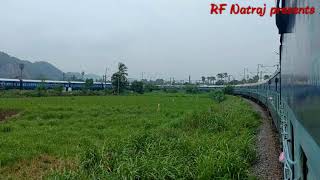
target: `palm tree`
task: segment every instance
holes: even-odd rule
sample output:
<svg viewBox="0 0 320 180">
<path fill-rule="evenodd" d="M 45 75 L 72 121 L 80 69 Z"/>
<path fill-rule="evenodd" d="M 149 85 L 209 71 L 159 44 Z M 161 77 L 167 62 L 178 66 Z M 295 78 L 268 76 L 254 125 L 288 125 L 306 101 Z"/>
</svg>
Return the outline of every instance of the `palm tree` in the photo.
<svg viewBox="0 0 320 180">
<path fill-rule="evenodd" d="M 84 77 L 85 73 L 83 70 L 81 73 L 81 77 L 84 82 Z"/>
<path fill-rule="evenodd" d="M 203 83 L 204 85 L 206 78 L 205 76 L 204 76 L 201 77 Z"/>
<path fill-rule="evenodd" d="M 207 79 L 207 83 L 210 84 L 210 76 L 208 76 Z"/>
<path fill-rule="evenodd" d="M 221 80 L 221 82 L 223 78 L 223 74 L 222 73 L 218 73 L 217 76 L 217 78 Z"/>
<path fill-rule="evenodd" d="M 223 73 L 223 77 L 226 82 L 226 80 L 227 76 L 228 78 L 228 73 Z"/>
<path fill-rule="evenodd" d="M 211 75 L 211 80 L 213 85 L 216 80 L 216 77 L 212 76 Z"/>
<path fill-rule="evenodd" d="M 128 83 L 127 77 L 128 75 L 127 71 L 128 69 L 125 64 L 121 63 L 119 63 L 118 66 L 118 72 L 114 73 L 111 78 L 112 80 L 112 84 L 114 88 L 114 91 L 117 92 L 118 95 L 125 89 Z"/>
</svg>

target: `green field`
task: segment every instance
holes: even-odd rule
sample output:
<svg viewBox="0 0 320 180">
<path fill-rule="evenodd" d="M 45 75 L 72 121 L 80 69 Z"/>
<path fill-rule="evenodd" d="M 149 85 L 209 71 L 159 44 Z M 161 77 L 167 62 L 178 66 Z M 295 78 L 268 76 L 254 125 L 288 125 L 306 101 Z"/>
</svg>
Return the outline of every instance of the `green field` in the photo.
<svg viewBox="0 0 320 180">
<path fill-rule="evenodd" d="M 102 96 L 80 97 L 0 98 L 0 110 L 12 109 L 17 110 L 19 114 L 0 123 L 0 179 L 12 178 L 17 179 L 45 178 L 52 179 L 125 179 L 211 179 L 215 178 L 230 179 L 243 179 L 249 176 L 249 170 L 256 156 L 254 149 L 255 133 L 260 121 L 258 116 L 245 101 L 238 97 L 228 96 L 226 100 L 220 103 L 215 103 L 207 94 L 195 95 L 169 94 L 153 94 L 137 96 Z"/>
</svg>

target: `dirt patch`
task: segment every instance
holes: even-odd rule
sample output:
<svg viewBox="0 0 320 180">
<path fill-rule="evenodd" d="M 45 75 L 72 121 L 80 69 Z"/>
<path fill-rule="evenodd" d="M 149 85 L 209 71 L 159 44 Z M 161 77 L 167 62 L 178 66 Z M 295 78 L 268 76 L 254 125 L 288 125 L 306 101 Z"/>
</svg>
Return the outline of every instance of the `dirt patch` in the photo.
<svg viewBox="0 0 320 180">
<path fill-rule="evenodd" d="M 4 110 L 0 109 L 0 122 L 3 121 L 4 121 L 9 118 L 18 114 L 18 111 L 16 110 Z"/>
<path fill-rule="evenodd" d="M 17 163 L 9 167 L 6 167 L 1 170 L 0 171 L 0 178 L 9 179 L 31 179 L 33 180 L 38 179 L 42 179 L 50 173 L 54 171 L 63 171 L 64 169 L 68 170 L 72 170 L 76 168 L 75 162 L 71 161 L 67 161 L 53 156 L 47 155 L 42 155 L 38 157 L 31 160 L 24 160 Z"/>
<path fill-rule="evenodd" d="M 262 123 L 260 127 L 257 135 L 256 148 L 258 155 L 258 161 L 254 165 L 252 169 L 252 174 L 260 179 L 275 179 L 279 180 L 283 179 L 283 165 L 279 162 L 278 158 L 281 152 L 278 132 L 275 127 L 272 123 L 272 119 L 267 111 L 257 104 L 255 102 L 245 99 L 249 103 L 250 103 L 255 110 L 260 114 L 262 119 Z"/>
</svg>

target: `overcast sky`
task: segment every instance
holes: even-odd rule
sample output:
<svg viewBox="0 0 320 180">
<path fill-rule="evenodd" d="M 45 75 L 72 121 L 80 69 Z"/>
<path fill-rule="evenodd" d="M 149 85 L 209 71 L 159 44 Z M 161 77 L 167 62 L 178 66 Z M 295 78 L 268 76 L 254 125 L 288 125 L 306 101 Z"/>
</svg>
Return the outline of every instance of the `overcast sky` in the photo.
<svg viewBox="0 0 320 180">
<path fill-rule="evenodd" d="M 1 0 L 0 13 L 0 50 L 22 59 L 34 61 L 48 61 L 64 71 L 83 71 L 90 73 L 103 74 L 106 68 L 113 69 L 118 61 L 124 62 L 129 67 L 129 76 L 135 78 L 141 78 L 141 72 L 148 78 L 163 78 L 174 77 L 178 79 L 187 79 L 189 74 L 194 79 L 199 79 L 203 75 L 215 75 L 220 72 L 227 72 L 237 77 L 243 74 L 243 68 L 247 67 L 252 72 L 256 72 L 258 63 L 272 65 L 277 62 L 278 36 L 274 19 L 268 16 L 260 17 L 256 15 L 246 16 L 222 15 L 210 15 L 210 4 L 218 1 L 200 0 L 27 0 Z M 266 3 L 269 7 L 275 5 L 273 0 L 260 0 L 258 1 L 246 1 L 254 5 Z M 234 1 L 230 0 L 223 0 L 229 3 L 239 3 L 247 0 Z"/>
</svg>

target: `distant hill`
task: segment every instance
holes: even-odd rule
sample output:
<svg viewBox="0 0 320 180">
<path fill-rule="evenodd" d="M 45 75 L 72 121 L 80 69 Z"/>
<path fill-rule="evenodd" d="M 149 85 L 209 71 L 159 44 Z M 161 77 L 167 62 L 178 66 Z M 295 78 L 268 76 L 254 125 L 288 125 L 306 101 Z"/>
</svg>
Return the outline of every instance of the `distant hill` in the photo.
<svg viewBox="0 0 320 180">
<path fill-rule="evenodd" d="M 25 79 L 40 79 L 57 80 L 61 80 L 63 76 L 63 72 L 51 64 L 47 62 L 42 61 L 33 63 L 29 61 L 23 60 L 21 60 L 15 57 L 13 57 L 5 53 L 1 52 L 0 53 L 0 78 L 18 78 L 20 77 L 20 73 L 19 64 L 24 64 L 23 77 Z"/>
<path fill-rule="evenodd" d="M 59 69 L 53 65 L 47 62 L 41 61 L 32 63 L 32 62 L 24 60 L 21 60 L 17 58 L 0 51 L 0 78 L 20 78 L 20 73 L 19 64 L 24 64 L 23 77 L 23 79 L 35 79 L 58 80 L 62 80 L 63 78 L 63 72 Z M 81 80 L 83 76 L 79 73 L 75 72 L 67 72 L 69 73 L 65 73 L 65 80 L 71 80 L 75 77 L 75 80 Z M 83 79 L 92 79 L 96 80 L 101 79 L 101 77 L 97 75 L 93 74 L 86 74 Z"/>
</svg>

